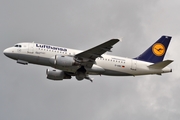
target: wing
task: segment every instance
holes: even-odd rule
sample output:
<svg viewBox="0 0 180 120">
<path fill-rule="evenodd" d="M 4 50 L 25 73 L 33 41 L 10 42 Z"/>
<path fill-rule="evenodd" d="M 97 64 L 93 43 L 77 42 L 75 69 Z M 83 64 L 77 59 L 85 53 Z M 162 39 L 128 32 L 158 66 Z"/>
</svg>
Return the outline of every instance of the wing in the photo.
<svg viewBox="0 0 180 120">
<path fill-rule="evenodd" d="M 80 53 L 75 55 L 75 59 L 82 64 L 87 67 L 92 67 L 93 64 L 96 58 L 101 57 L 102 57 L 101 55 L 108 51 L 111 52 L 111 50 L 112 46 L 118 42 L 119 42 L 119 39 L 112 39 L 108 41 L 97 46 L 92 48 Z"/>
</svg>

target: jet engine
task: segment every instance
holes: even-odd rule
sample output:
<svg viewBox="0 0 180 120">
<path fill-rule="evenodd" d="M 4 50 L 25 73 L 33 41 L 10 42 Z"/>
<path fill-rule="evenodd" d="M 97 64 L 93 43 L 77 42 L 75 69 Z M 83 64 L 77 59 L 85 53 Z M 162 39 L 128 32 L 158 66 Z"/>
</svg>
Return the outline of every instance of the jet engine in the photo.
<svg viewBox="0 0 180 120">
<path fill-rule="evenodd" d="M 47 69 L 46 71 L 47 77 L 47 79 L 56 80 L 70 79 L 71 79 L 71 76 L 66 74 L 64 71 L 58 70 L 51 70 Z"/>
<path fill-rule="evenodd" d="M 73 65 L 74 63 L 75 65 L 75 61 L 73 57 L 65 56 L 56 55 L 54 60 L 54 64 L 60 66 L 69 67 Z"/>
<path fill-rule="evenodd" d="M 78 72 L 80 71 L 76 72 L 76 79 L 79 81 L 83 80 L 86 76 L 86 74 L 82 72 Z"/>
<path fill-rule="evenodd" d="M 75 74 L 76 79 L 80 81 L 84 79 L 87 75 L 86 74 L 86 68 L 85 70 L 84 66 L 83 66 L 77 70 Z"/>
</svg>

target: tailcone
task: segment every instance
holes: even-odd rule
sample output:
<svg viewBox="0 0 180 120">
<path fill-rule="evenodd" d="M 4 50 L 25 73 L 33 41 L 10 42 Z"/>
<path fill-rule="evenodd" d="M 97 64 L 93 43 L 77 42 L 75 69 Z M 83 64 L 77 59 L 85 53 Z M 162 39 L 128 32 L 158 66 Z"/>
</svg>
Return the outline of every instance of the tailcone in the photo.
<svg viewBox="0 0 180 120">
<path fill-rule="evenodd" d="M 166 68 L 162 69 L 163 73 L 167 73 L 172 72 L 172 69 L 168 67 L 164 67 Z"/>
</svg>

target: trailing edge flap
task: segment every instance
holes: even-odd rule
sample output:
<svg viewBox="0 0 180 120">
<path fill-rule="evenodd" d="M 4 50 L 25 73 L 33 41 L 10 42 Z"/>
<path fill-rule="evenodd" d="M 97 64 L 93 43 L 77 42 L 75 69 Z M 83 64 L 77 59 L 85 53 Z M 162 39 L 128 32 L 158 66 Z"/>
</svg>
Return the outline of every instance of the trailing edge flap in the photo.
<svg viewBox="0 0 180 120">
<path fill-rule="evenodd" d="M 154 64 L 147 66 L 150 68 L 158 69 L 162 69 L 168 65 L 172 62 L 174 61 L 172 60 L 166 60 L 161 62 L 155 63 Z"/>
</svg>

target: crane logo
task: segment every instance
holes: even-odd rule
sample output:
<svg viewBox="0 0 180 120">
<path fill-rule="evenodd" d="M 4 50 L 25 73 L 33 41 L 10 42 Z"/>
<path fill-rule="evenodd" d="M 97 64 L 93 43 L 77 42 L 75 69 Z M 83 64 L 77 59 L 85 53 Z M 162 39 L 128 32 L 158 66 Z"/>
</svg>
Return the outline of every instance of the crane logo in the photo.
<svg viewBox="0 0 180 120">
<path fill-rule="evenodd" d="M 164 55 L 165 51 L 165 49 L 164 45 L 160 43 L 157 43 L 153 45 L 152 49 L 153 53 L 157 56 L 161 56 Z"/>
</svg>

